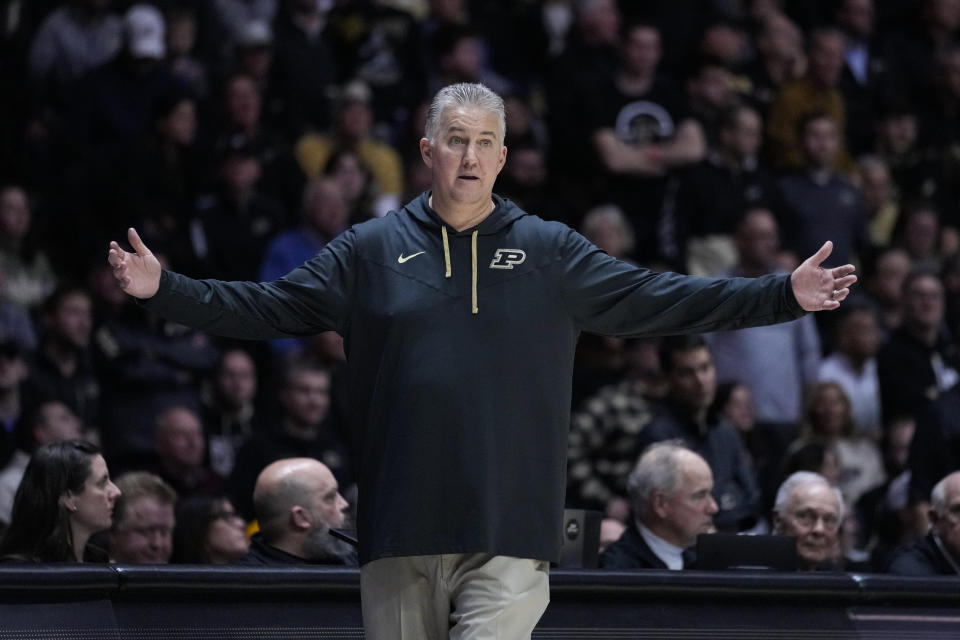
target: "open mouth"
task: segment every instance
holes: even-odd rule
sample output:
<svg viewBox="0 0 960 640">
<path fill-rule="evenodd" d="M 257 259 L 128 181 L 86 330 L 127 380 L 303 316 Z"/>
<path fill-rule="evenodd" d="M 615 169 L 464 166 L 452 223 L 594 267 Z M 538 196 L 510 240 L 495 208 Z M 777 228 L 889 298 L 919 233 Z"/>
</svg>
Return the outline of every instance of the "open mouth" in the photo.
<svg viewBox="0 0 960 640">
<path fill-rule="evenodd" d="M 477 181 L 479 180 L 479 178 L 475 176 L 465 175 L 458 176 L 458 178 L 462 180 Z"/>
</svg>

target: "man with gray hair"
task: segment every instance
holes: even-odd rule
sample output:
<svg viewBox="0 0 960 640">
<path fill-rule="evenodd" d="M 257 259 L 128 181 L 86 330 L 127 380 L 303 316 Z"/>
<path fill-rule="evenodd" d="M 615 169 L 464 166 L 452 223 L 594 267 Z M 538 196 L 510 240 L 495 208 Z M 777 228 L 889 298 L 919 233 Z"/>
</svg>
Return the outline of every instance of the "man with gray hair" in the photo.
<svg viewBox="0 0 960 640">
<path fill-rule="evenodd" d="M 799 471 L 790 475 L 780 486 L 776 494 L 773 519 L 775 533 L 796 537 L 798 566 L 801 570 L 823 570 L 833 568 L 839 555 L 838 534 L 844 515 L 844 503 L 839 489 L 832 487 L 822 475 L 807 471 Z"/>
<path fill-rule="evenodd" d="M 332 564 L 357 565 L 356 554 L 330 535 L 330 529 L 343 527 L 348 503 L 339 492 L 339 486 L 333 474 L 327 466 L 313 458 L 287 458 L 269 464 L 259 473 L 253 495 L 253 504 L 260 531 L 253 536 L 249 553 L 237 563 L 247 565 Z"/>
<path fill-rule="evenodd" d="M 634 519 L 623 535 L 602 554 L 600 563 L 602 568 L 619 569 L 652 568 L 678 570 L 688 567 L 690 558 L 683 552 L 695 543 L 697 535 L 714 531 L 713 516 L 719 509 L 712 496 L 713 479 L 710 467 L 702 457 L 684 446 L 680 441 L 663 441 L 652 445 L 643 453 L 628 480 L 628 488 Z"/>
<path fill-rule="evenodd" d="M 348 229 L 300 268 L 271 283 L 199 281 L 165 270 L 132 228 L 128 233 L 133 253 L 112 242 L 107 257 L 122 288 L 160 315 L 219 334 L 250 339 L 302 336 L 335 329 L 344 338 L 355 450 L 360 459 L 358 534 L 364 626 L 367 638 L 529 638 L 549 599 L 548 563 L 559 558 L 563 517 L 567 438 L 575 346 L 581 330 L 610 335 L 665 335 L 788 321 L 808 311 L 837 308 L 855 281 L 852 264 L 828 270 L 819 267 L 833 248 L 828 242 L 791 275 L 715 280 L 656 273 L 611 258 L 569 227 L 531 215 L 491 191 L 507 157 L 503 100 L 481 84 L 456 84 L 440 90 L 429 108 L 419 150 L 431 174 L 431 188 L 398 210 Z"/>
<path fill-rule="evenodd" d="M 960 471 L 951 473 L 939 481 L 934 487 L 931 493 L 931 507 L 929 511 L 931 526 L 926 536 L 910 545 L 900 549 L 894 554 L 887 572 L 892 574 L 914 576 L 951 575 L 960 574 Z"/>
</svg>

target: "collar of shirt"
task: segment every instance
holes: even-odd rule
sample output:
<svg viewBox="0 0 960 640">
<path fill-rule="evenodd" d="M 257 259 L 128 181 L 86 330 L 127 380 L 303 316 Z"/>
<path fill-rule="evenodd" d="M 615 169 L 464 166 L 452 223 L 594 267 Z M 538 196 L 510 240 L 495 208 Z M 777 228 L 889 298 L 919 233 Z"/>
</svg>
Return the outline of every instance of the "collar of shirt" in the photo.
<svg viewBox="0 0 960 640">
<path fill-rule="evenodd" d="M 955 573 L 960 574 L 960 567 L 950 551 L 945 546 L 935 531 L 931 531 L 934 542 L 953 569 Z"/>
<path fill-rule="evenodd" d="M 655 534 L 641 523 L 637 521 L 637 526 L 641 536 L 653 553 L 665 563 L 670 570 L 679 570 L 683 569 L 684 560 L 683 557 L 683 549 L 672 544 L 664 540 Z"/>
</svg>

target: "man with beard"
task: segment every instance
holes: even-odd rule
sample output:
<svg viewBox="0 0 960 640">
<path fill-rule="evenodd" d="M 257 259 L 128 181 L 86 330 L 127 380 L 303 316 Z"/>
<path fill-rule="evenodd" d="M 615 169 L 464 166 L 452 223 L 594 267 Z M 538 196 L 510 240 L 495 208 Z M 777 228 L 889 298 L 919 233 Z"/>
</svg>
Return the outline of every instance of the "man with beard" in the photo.
<svg viewBox="0 0 960 640">
<path fill-rule="evenodd" d="M 346 518 L 344 511 L 349 503 L 340 495 L 338 484 L 330 469 L 320 462 L 310 458 L 286 458 L 268 465 L 258 476 L 253 496 L 254 507 L 260 529 L 253 537 L 249 553 L 237 564 L 254 566 L 308 563 L 313 564 L 340 564 L 357 566 L 356 553 L 330 535 L 330 529 L 343 527 Z"/>
</svg>

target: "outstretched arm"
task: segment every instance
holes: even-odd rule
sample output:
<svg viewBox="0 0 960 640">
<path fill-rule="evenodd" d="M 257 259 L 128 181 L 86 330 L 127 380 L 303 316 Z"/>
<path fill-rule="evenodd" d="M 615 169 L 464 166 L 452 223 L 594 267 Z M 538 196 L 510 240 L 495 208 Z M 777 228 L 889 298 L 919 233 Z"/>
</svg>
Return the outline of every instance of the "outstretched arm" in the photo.
<svg viewBox="0 0 960 640">
<path fill-rule="evenodd" d="M 142 241 L 134 228 L 129 228 L 128 233 L 128 239 L 135 253 L 126 252 L 115 241 L 111 241 L 108 253 L 108 261 L 112 268 L 114 276 L 119 282 L 122 289 L 127 293 L 135 297 L 143 299 L 149 298 L 155 295 L 159 288 L 162 269 L 160 263 Z"/>
<path fill-rule="evenodd" d="M 831 310 L 838 308 L 840 304 L 849 294 L 849 287 L 857 281 L 857 277 L 853 274 L 855 267 L 849 264 L 834 268 L 826 269 L 820 266 L 832 253 L 833 243 L 828 240 L 816 253 L 801 264 L 791 275 L 791 283 L 796 300 L 805 311 Z"/>
</svg>

